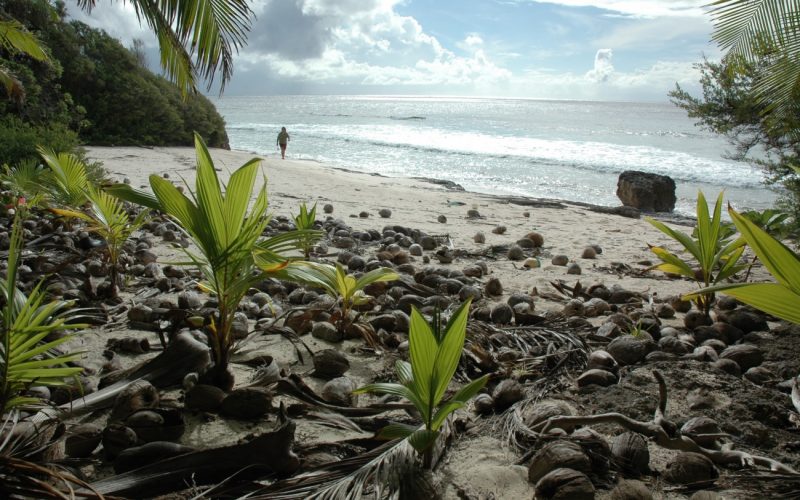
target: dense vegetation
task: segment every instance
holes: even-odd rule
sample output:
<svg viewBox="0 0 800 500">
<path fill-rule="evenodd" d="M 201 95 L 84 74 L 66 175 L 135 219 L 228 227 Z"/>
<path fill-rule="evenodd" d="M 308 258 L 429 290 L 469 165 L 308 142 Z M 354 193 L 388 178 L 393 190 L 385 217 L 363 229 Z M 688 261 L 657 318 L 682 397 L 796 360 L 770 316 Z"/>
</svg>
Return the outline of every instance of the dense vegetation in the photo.
<svg viewBox="0 0 800 500">
<path fill-rule="evenodd" d="M 97 145 L 151 145 L 168 146 L 193 144 L 193 131 L 198 132 L 211 147 L 229 147 L 222 119 L 208 100 L 201 95 L 191 95 L 183 101 L 180 90 L 165 79 L 153 74 L 143 66 L 136 55 L 105 33 L 75 21 L 67 22 L 63 2 L 52 6 L 47 0 L 2 0 L 0 4 L 0 19 L 15 19 L 37 36 L 49 55 L 49 61 L 41 62 L 0 48 L 0 64 L 9 70 L 21 83 L 25 93 L 15 98 L 0 100 L 0 126 L 4 131 L 0 140 L 0 158 L 5 163 L 15 163 L 25 157 L 36 156 L 36 144 L 44 144 L 56 150 L 66 150 L 80 142 Z"/>
</svg>

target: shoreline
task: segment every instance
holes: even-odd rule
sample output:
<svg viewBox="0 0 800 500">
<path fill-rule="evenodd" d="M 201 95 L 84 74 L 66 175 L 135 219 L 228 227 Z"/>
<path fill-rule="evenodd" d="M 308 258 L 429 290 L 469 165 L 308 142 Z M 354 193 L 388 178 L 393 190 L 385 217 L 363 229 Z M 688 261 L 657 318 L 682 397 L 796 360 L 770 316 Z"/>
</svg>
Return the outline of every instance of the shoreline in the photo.
<svg viewBox="0 0 800 500">
<path fill-rule="evenodd" d="M 292 161 L 300 163 L 306 162 L 310 164 L 351 174 L 378 177 L 388 179 L 406 179 L 415 180 L 444 187 L 447 191 L 462 192 L 484 197 L 500 203 L 508 203 L 522 206 L 546 208 L 563 208 L 570 205 L 589 209 L 593 211 L 633 218 L 630 214 L 619 213 L 623 205 L 601 205 L 559 198 L 548 198 L 509 194 L 497 194 L 467 189 L 455 182 L 450 180 L 415 176 L 409 177 L 397 176 L 399 177 L 390 176 L 377 172 L 369 172 L 328 164 L 312 159 L 289 159 Z M 640 217 L 649 216 L 665 222 L 686 226 L 690 226 L 696 224 L 696 217 L 675 212 L 645 212 L 632 208 L 640 213 Z M 259 158 L 266 162 L 273 158 L 251 150 L 229 149 L 231 153 L 249 154 Z"/>
<path fill-rule="evenodd" d="M 545 240 L 538 269 L 523 268 L 522 263 L 502 259 L 492 262 L 492 274 L 500 279 L 507 289 L 533 293 L 551 289 L 554 281 L 614 284 L 639 291 L 658 290 L 659 295 L 676 295 L 690 291 L 692 285 L 687 281 L 665 279 L 661 273 L 644 271 L 656 260 L 647 245 L 663 245 L 677 251 L 677 244 L 645 221 L 593 210 L 596 206 L 568 201 L 492 195 L 448 189 L 440 184 L 411 178 L 393 177 L 357 172 L 306 160 L 275 159 L 245 151 L 209 149 L 216 166 L 223 173 L 232 171 L 254 157 L 262 158 L 262 168 L 267 180 L 270 214 L 290 217 L 298 212 L 300 203 L 318 204 L 318 219 L 324 220 L 327 215 L 340 219 L 355 230 L 365 230 L 397 225 L 418 229 L 429 234 L 449 234 L 454 247 L 470 254 L 485 254 L 495 248 L 506 248 L 533 231 L 541 233 Z M 88 159 L 102 161 L 112 177 L 127 177 L 135 188 L 147 187 L 148 174 L 167 174 L 171 180 L 179 182 L 181 176 L 193 187 L 195 157 L 194 148 L 86 147 Z M 555 255 L 563 255 L 581 267 L 581 275 L 567 275 L 567 267 L 550 264 Z M 593 259 L 582 258 L 582 251 L 592 245 L 598 245 L 603 251 Z M 324 204 L 334 205 L 333 214 L 322 214 Z M 381 218 L 378 213 L 382 208 L 391 210 L 391 217 Z M 486 243 L 475 243 L 475 235 L 482 232 Z M 479 217 L 467 217 L 468 210 L 478 210 Z M 457 259 L 450 266 L 458 270 L 463 263 Z M 670 224 L 676 224 L 671 218 L 656 214 Z"/>
</svg>

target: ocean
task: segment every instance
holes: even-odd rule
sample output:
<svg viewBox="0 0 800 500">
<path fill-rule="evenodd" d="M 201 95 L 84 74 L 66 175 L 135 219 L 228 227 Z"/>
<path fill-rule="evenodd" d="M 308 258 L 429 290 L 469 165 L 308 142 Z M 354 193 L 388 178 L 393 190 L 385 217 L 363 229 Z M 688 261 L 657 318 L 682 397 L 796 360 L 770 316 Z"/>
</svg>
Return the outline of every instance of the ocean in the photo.
<svg viewBox="0 0 800 500">
<path fill-rule="evenodd" d="M 231 148 L 278 158 L 275 141 L 280 128 L 285 125 L 291 137 L 286 157 L 320 162 L 328 165 L 392 177 L 425 177 L 454 181 L 470 191 L 585 202 L 617 207 L 616 186 L 619 174 L 626 170 L 637 170 L 671 176 L 677 184 L 676 212 L 694 216 L 698 189 L 713 201 L 721 190 L 737 210 L 770 208 L 778 195 L 762 185 L 762 170 L 722 157 L 730 148 L 724 139 L 695 126 L 684 111 L 668 103 L 597 102 L 403 96 L 276 96 L 254 97 L 223 96 L 212 100 L 226 122 Z"/>
</svg>

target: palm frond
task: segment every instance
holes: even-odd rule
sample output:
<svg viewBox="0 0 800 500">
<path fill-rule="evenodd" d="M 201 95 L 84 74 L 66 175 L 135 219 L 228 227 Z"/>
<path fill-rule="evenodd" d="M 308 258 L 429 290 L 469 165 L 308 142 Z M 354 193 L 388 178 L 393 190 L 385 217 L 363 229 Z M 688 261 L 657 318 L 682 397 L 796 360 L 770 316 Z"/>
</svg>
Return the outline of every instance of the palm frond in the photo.
<svg viewBox="0 0 800 500">
<path fill-rule="evenodd" d="M 716 0 L 710 4 L 710 11 L 714 25 L 714 31 L 713 38 L 723 49 L 728 50 L 733 54 L 741 55 L 752 61 L 755 55 L 753 49 L 756 44 L 757 37 L 765 35 L 782 45 L 786 44 L 791 40 L 797 40 L 797 16 L 800 11 L 800 1 L 794 0 Z"/>
<path fill-rule="evenodd" d="M 289 479 L 277 482 L 248 497 L 253 499 L 296 500 L 302 499 L 317 500 L 336 500 L 346 498 L 358 499 L 367 497 L 376 498 L 398 498 L 404 483 L 408 481 L 409 475 L 420 475 L 419 464 L 416 452 L 407 439 L 392 441 L 359 456 L 324 465 Z M 441 436 L 436 442 L 435 455 L 439 458 L 444 451 L 445 444 L 453 434 L 452 426 L 447 421 L 440 429 Z"/>
<path fill-rule="evenodd" d="M 0 180 L 6 187 L 14 192 L 18 195 L 23 195 L 27 197 L 31 197 L 44 192 L 43 186 L 47 184 L 44 178 L 50 174 L 33 159 L 27 159 L 14 166 L 6 166 L 4 171 L 0 176 Z"/>
<path fill-rule="evenodd" d="M 38 40 L 33 34 L 27 31 L 17 20 L 0 20 L 0 46 L 20 52 L 34 59 L 41 61 L 48 60 L 47 56 Z"/>
<path fill-rule="evenodd" d="M 800 89 L 800 0 L 717 0 L 710 4 L 714 28 L 713 38 L 718 42 L 721 48 L 728 51 L 728 57 L 741 57 L 748 61 L 754 62 L 759 58 L 760 47 L 773 47 L 776 56 L 763 74 L 755 83 L 754 88 L 757 99 L 764 107 L 764 114 L 769 115 L 771 122 L 781 121 L 783 117 L 795 117 L 797 112 L 796 98 Z"/>
<path fill-rule="evenodd" d="M 184 95 L 196 91 L 198 77 L 207 80 L 209 90 L 217 74 L 221 75 L 220 91 L 224 90 L 233 73 L 233 57 L 246 42 L 253 14 L 246 0 L 210 0 L 206 1 L 158 0 L 132 0 L 139 22 L 144 21 L 155 33 L 159 41 L 161 65 L 168 77 L 176 83 Z M 94 4 L 94 0 L 79 0 L 79 5 L 88 12 Z"/>
<path fill-rule="evenodd" d="M 76 155 L 67 153 L 56 153 L 50 149 L 39 147 L 38 151 L 50 169 L 53 184 L 49 194 L 52 201 L 59 205 L 73 207 L 79 207 L 86 202 L 89 183 L 85 165 Z"/>
<path fill-rule="evenodd" d="M 44 302 L 45 296 L 40 283 L 27 296 L 15 286 L 22 242 L 22 210 L 15 215 L 8 256 L 8 267 L 6 280 L 0 288 L 4 305 L 0 311 L 2 329 L 0 341 L 0 414 L 18 407 L 37 404 L 37 400 L 20 395 L 33 381 L 53 385 L 63 384 L 66 378 L 77 375 L 83 369 L 76 367 L 69 367 L 65 364 L 76 359 L 81 353 L 64 354 L 56 352 L 55 348 L 69 340 L 69 336 L 45 343 L 45 338 L 56 330 L 82 329 L 85 325 L 75 323 L 76 312 L 69 309 L 73 303 L 62 301 Z"/>
</svg>

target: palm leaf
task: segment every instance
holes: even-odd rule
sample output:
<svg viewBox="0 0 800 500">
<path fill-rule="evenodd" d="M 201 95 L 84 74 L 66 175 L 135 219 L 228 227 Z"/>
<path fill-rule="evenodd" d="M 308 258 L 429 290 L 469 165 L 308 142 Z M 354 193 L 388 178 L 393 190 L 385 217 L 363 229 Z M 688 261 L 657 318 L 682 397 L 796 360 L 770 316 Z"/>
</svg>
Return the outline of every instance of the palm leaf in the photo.
<svg viewBox="0 0 800 500">
<path fill-rule="evenodd" d="M 741 215 L 734 210 L 729 208 L 729 212 L 734 222 L 750 246 L 775 279 L 784 286 L 796 293 L 800 293 L 800 260 L 794 252 L 779 241 L 772 237 L 765 231 L 745 217 Z"/>
<path fill-rule="evenodd" d="M 176 82 L 184 95 L 196 91 L 196 76 L 208 80 L 209 89 L 217 72 L 221 73 L 221 91 L 230 79 L 233 71 L 233 56 L 245 43 L 253 14 L 246 0 L 219 0 L 197 1 L 167 0 L 133 0 L 138 20 L 145 22 L 156 34 L 159 41 L 162 67 L 169 78 Z M 78 0 L 78 4 L 87 11 L 94 5 L 94 0 Z"/>
<path fill-rule="evenodd" d="M 431 426 L 432 430 L 438 430 L 449 414 L 463 406 L 484 387 L 488 380 L 489 375 L 484 375 L 461 388 L 450 400 L 439 408 L 433 418 Z"/>
<path fill-rule="evenodd" d="M 89 182 L 84 163 L 76 155 L 65 153 L 56 153 L 47 148 L 39 147 L 38 151 L 45 162 L 50 168 L 52 174 L 53 188 L 50 193 L 51 198 L 58 204 L 77 208 L 85 203 Z"/>
<path fill-rule="evenodd" d="M 433 446 L 439 434 L 438 431 L 424 428 L 420 428 L 411 433 L 407 438 L 407 440 L 414 449 L 421 453 Z"/>
<path fill-rule="evenodd" d="M 711 4 L 712 8 L 711 13 L 715 27 L 713 38 L 717 41 L 722 49 L 728 49 L 728 56 L 741 57 L 750 62 L 756 62 L 759 57 L 758 47 L 768 46 L 775 47 L 777 55 L 760 78 L 756 80 L 754 87 L 757 100 L 764 108 L 764 114 L 770 115 L 770 122 L 780 123 L 784 117 L 795 119 L 797 108 L 795 96 L 800 83 L 800 0 L 717 0 Z"/>
<path fill-rule="evenodd" d="M 29 384 L 35 381 L 50 385 L 61 385 L 65 378 L 78 374 L 83 369 L 78 367 L 65 367 L 66 363 L 78 359 L 81 353 L 75 352 L 68 355 L 56 353 L 53 349 L 70 340 L 70 335 L 43 344 L 44 338 L 57 330 L 67 330 L 86 327 L 72 322 L 76 313 L 66 309 L 71 306 L 71 302 L 57 301 L 43 304 L 44 296 L 40 282 L 27 296 L 16 288 L 16 281 L 22 238 L 21 210 L 15 216 L 8 255 L 8 269 L 5 283 L 0 288 L 3 304 L 1 312 L 2 333 L 0 341 L 0 414 L 17 407 L 30 405 L 38 400 L 19 396 L 20 392 Z"/>
<path fill-rule="evenodd" d="M 410 319 L 409 348 L 409 355 L 413 373 L 414 389 L 413 391 L 425 406 L 422 413 L 423 421 L 429 422 L 435 404 L 432 400 L 438 385 L 434 379 L 434 374 L 436 359 L 439 347 L 429 324 L 416 308 L 412 306 L 412 311 Z"/>
<path fill-rule="evenodd" d="M 435 384 L 432 388 L 434 405 L 438 405 L 451 381 L 460 360 L 464 343 L 471 299 L 467 299 L 451 317 L 445 329 L 445 334 L 439 346 L 434 369 L 434 376 Z"/>
<path fill-rule="evenodd" d="M 419 427 L 405 424 L 395 423 L 386 426 L 381 429 L 376 436 L 379 439 L 387 440 L 400 439 L 404 439 L 408 437 L 416 431 Z"/>
<path fill-rule="evenodd" d="M 753 60 L 756 55 L 753 49 L 757 36 L 767 34 L 773 39 L 782 44 L 796 38 L 797 34 L 796 25 L 796 17 L 800 9 L 800 2 L 796 0 L 716 0 L 709 5 L 712 7 L 710 11 L 714 25 L 713 39 L 718 42 L 721 48 L 731 53 L 743 56 L 749 60 Z"/>
<path fill-rule="evenodd" d="M 695 259 L 700 260 L 700 250 L 696 242 L 692 240 L 692 237 L 680 231 L 674 230 L 661 222 L 649 217 L 645 217 L 645 220 L 665 234 L 679 242 Z"/>
<path fill-rule="evenodd" d="M 21 52 L 30 57 L 39 61 L 46 61 L 48 58 L 37 38 L 27 30 L 17 21 L 13 20 L 4 20 L 0 21 L 0 46 Z"/>
<path fill-rule="evenodd" d="M 800 295 L 781 285 L 773 283 L 741 283 L 737 284 L 722 285 L 705 288 L 694 293 L 683 296 L 687 300 L 691 300 L 702 294 L 720 292 L 733 297 L 762 311 L 785 320 L 800 324 Z"/>
<path fill-rule="evenodd" d="M 131 188 L 129 185 L 117 183 L 105 188 L 105 191 L 120 199 L 146 207 L 154 210 L 163 211 L 163 209 L 157 197 L 149 193 Z"/>
<path fill-rule="evenodd" d="M 355 283 L 355 289 L 362 289 L 368 285 L 377 282 L 387 282 L 399 279 L 399 275 L 395 272 L 387 268 L 378 268 L 370 271 L 361 276 Z"/>
</svg>

